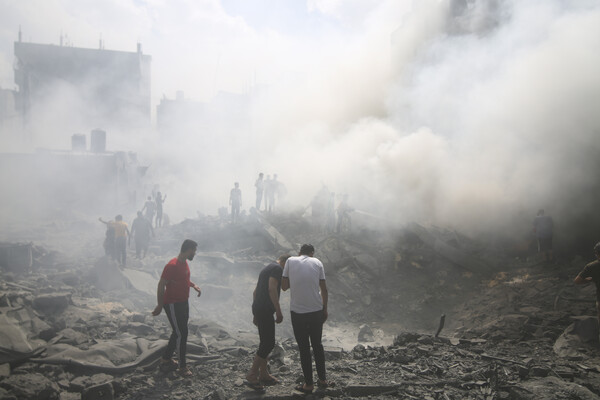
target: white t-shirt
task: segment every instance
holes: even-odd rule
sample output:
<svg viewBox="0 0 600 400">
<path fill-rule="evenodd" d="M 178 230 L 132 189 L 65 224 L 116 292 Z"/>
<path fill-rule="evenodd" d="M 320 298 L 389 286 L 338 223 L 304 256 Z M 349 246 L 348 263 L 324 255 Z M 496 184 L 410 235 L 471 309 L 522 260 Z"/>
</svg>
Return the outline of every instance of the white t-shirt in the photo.
<svg viewBox="0 0 600 400">
<path fill-rule="evenodd" d="M 290 310 L 296 313 L 308 313 L 323 310 L 323 305 L 320 291 L 319 280 L 325 280 L 325 275 L 323 265 L 317 258 L 302 255 L 288 258 L 284 267 L 282 276 L 289 278 L 290 288 Z"/>
</svg>

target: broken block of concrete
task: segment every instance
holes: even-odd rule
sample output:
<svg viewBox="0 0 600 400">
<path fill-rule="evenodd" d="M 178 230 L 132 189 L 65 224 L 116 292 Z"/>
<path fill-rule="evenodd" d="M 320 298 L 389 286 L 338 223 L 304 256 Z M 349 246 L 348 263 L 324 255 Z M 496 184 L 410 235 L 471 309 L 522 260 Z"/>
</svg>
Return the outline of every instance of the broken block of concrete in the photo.
<svg viewBox="0 0 600 400">
<path fill-rule="evenodd" d="M 82 391 L 81 396 L 82 400 L 114 400 L 114 390 L 112 385 L 109 381 L 105 383 L 87 387 Z"/>
<path fill-rule="evenodd" d="M 17 398 L 21 399 L 42 400 L 59 398 L 59 389 L 56 383 L 53 382 L 39 373 L 30 373 L 26 374 L 12 375 L 0 382 L 0 386 L 5 389 L 14 394 Z"/>
<path fill-rule="evenodd" d="M 48 294 L 44 294 L 36 297 L 33 301 L 33 305 L 36 310 L 43 313 L 48 315 L 55 314 L 59 313 L 66 309 L 72 302 L 71 297 L 71 293 L 52 293 Z"/>
</svg>

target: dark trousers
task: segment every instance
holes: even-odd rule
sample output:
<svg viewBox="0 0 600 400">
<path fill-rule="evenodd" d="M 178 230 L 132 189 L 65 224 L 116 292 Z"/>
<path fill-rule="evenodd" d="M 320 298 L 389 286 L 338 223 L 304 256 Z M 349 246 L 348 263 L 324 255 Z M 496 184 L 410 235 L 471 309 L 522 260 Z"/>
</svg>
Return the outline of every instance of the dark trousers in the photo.
<svg viewBox="0 0 600 400">
<path fill-rule="evenodd" d="M 275 344 L 275 323 L 272 312 L 257 312 L 253 315 L 256 317 L 259 336 L 260 341 L 259 346 L 257 353 L 258 356 L 265 360 L 273 349 Z"/>
<path fill-rule="evenodd" d="M 177 348 L 179 359 L 179 367 L 182 368 L 186 366 L 186 352 L 188 332 L 189 308 L 188 301 L 169 304 L 164 304 L 164 309 L 173 330 L 166 348 L 163 354 L 163 359 L 170 359 Z"/>
<path fill-rule="evenodd" d="M 143 251 L 144 256 L 146 255 L 149 243 L 149 238 L 137 238 L 136 236 L 135 243 L 136 255 L 139 259 Z"/>
<path fill-rule="evenodd" d="M 294 335 L 299 348 L 301 365 L 306 385 L 313 385 L 312 364 L 312 360 L 310 348 L 312 346 L 317 374 L 320 380 L 326 380 L 325 363 L 324 349 L 321 342 L 323 322 L 323 313 L 322 310 L 309 313 L 299 313 L 291 312 L 291 319 Z"/>
<path fill-rule="evenodd" d="M 126 255 L 127 241 L 126 237 L 117 237 L 115 241 L 115 246 L 116 258 L 118 263 L 124 266 L 126 265 Z"/>
</svg>

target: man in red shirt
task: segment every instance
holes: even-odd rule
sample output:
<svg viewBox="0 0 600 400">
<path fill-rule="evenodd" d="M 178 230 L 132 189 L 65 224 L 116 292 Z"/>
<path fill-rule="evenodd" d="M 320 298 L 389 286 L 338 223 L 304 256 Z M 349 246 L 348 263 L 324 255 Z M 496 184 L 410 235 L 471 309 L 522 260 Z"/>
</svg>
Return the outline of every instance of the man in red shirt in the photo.
<svg viewBox="0 0 600 400">
<path fill-rule="evenodd" d="M 179 356 L 178 372 L 184 376 L 192 376 L 191 372 L 186 365 L 186 350 L 188 331 L 189 307 L 188 300 L 190 287 L 198 292 L 198 298 L 201 294 L 201 290 L 197 285 L 190 281 L 190 271 L 187 260 L 193 260 L 197 247 L 197 243 L 187 238 L 182 244 L 180 253 L 165 266 L 157 289 L 157 305 L 151 314 L 156 317 L 164 309 L 173 330 L 162 358 L 163 365 L 170 365 L 176 362 L 171 358 L 176 348 Z"/>
</svg>

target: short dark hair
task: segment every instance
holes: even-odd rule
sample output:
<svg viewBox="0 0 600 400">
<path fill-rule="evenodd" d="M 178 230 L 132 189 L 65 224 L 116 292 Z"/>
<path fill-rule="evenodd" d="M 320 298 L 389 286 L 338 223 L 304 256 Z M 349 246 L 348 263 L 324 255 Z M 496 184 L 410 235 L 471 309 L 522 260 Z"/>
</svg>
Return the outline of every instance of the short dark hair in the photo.
<svg viewBox="0 0 600 400">
<path fill-rule="evenodd" d="M 117 215 L 115 218 L 116 221 L 122 221 L 123 218 L 122 215 Z"/>
<path fill-rule="evenodd" d="M 303 244 L 301 247 L 300 251 L 300 255 L 309 255 L 313 253 L 314 253 L 315 250 L 313 245 L 311 244 Z"/>
<path fill-rule="evenodd" d="M 181 253 L 187 252 L 189 249 L 193 248 L 197 248 L 198 244 L 194 241 L 189 239 L 186 239 L 182 244 L 181 249 Z"/>
<path fill-rule="evenodd" d="M 598 254 L 600 254 L 600 242 L 598 242 L 594 247 L 594 251 Z"/>
</svg>

